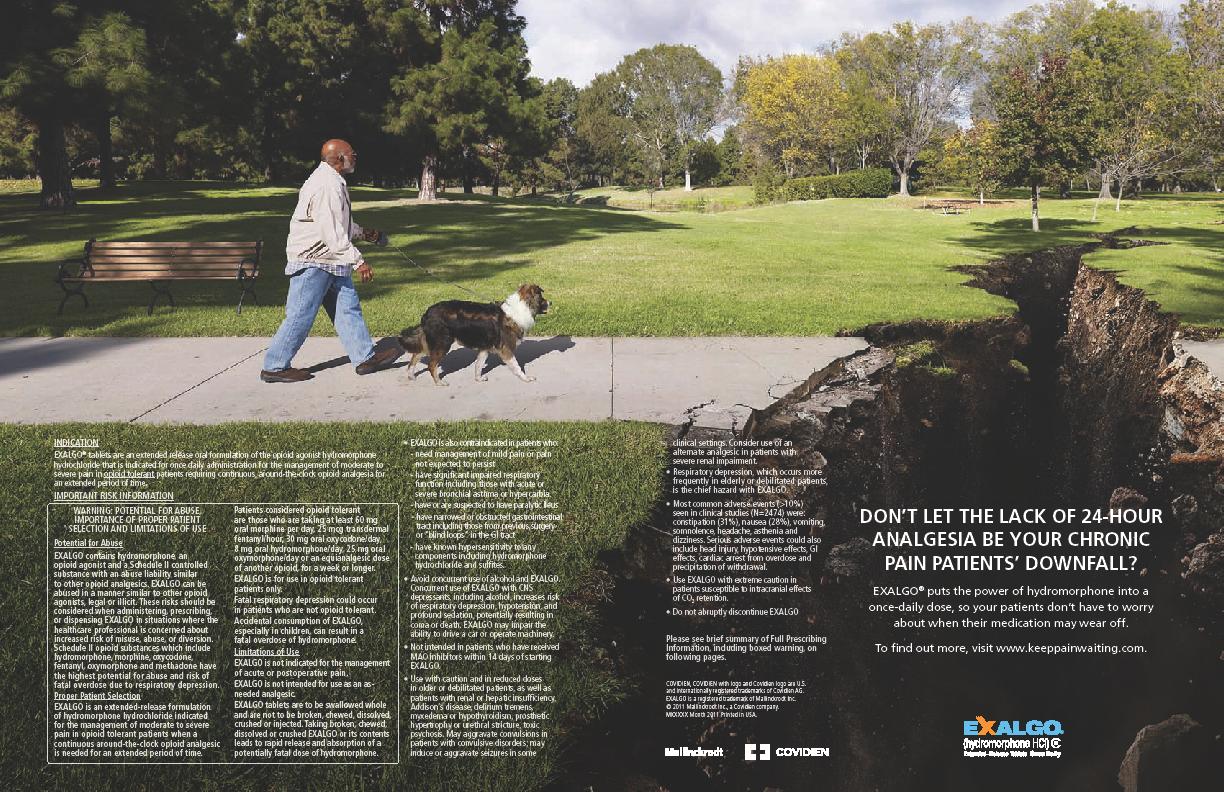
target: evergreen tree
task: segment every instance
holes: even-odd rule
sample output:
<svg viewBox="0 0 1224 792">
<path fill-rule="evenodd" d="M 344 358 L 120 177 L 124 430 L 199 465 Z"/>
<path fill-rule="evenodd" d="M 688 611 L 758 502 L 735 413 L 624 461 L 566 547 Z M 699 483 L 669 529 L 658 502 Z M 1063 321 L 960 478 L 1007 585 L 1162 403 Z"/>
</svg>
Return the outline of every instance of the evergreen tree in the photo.
<svg viewBox="0 0 1224 792">
<path fill-rule="evenodd" d="M 524 34 L 525 20 L 515 12 L 516 0 L 416 0 L 397 13 L 397 35 L 410 44 L 403 49 L 403 60 L 391 82 L 393 96 L 386 128 L 421 153 L 420 200 L 436 199 L 438 172 L 447 153 L 464 169 L 466 186 L 470 186 L 477 146 L 494 140 L 522 142 L 519 132 L 527 130 L 533 134 L 542 126 L 543 113 L 535 98 L 539 93 L 539 81 L 530 78 Z"/>
<path fill-rule="evenodd" d="M 581 90 L 577 98 L 575 128 L 580 145 L 599 179 L 608 183 L 628 183 L 627 175 L 634 167 L 636 150 L 630 143 L 633 133 L 628 117 L 628 98 L 614 72 L 605 72 L 597 75 L 585 89 Z"/>
<path fill-rule="evenodd" d="M 78 121 L 98 117 L 100 106 L 109 107 L 117 96 L 140 89 L 145 76 L 143 31 L 133 26 L 125 15 L 105 8 L 88 13 L 81 7 L 57 0 L 18 0 L 9 7 L 0 34 L 0 99 L 26 117 L 38 131 L 34 162 L 41 180 L 40 207 L 51 209 L 67 209 L 76 205 L 66 140 L 67 127 Z"/>
</svg>

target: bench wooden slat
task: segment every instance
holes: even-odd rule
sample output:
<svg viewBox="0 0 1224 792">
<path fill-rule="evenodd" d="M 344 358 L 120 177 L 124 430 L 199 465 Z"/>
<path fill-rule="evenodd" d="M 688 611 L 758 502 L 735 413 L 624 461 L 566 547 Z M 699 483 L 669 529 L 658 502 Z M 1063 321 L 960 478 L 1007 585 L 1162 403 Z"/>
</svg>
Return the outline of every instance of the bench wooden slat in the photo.
<svg viewBox="0 0 1224 792">
<path fill-rule="evenodd" d="M 108 256 L 90 256 L 89 261 L 95 269 L 102 267 L 111 268 L 140 267 L 144 264 L 156 264 L 161 267 L 228 267 L 235 270 L 245 257 L 233 256 L 222 258 L 159 258 L 155 256 L 129 256 L 122 258 L 112 258 Z M 254 263 L 248 259 L 246 263 Z"/>
<path fill-rule="evenodd" d="M 173 300 L 165 282 L 173 280 L 239 280 L 243 291 L 238 308 L 241 314 L 242 301 L 248 293 L 255 297 L 252 286 L 258 272 L 263 240 L 248 242 L 223 241 L 219 242 L 99 242 L 92 239 L 85 247 L 85 255 L 76 274 L 67 271 L 68 262 L 62 263 L 56 280 L 66 292 L 60 304 L 60 313 L 70 294 L 78 294 L 89 303 L 82 290 L 85 283 L 105 281 L 148 281 L 154 287 L 154 297 L 149 308 L 150 315 L 158 296 L 163 294 Z M 64 287 L 65 283 L 81 284 L 71 291 Z"/>
<path fill-rule="evenodd" d="M 98 274 L 63 278 L 63 282 L 122 281 L 159 281 L 192 279 L 223 280 L 233 280 L 237 278 L 236 272 L 222 273 L 215 270 L 194 272 L 145 270 L 118 273 L 112 272 L 105 272 Z"/>
<path fill-rule="evenodd" d="M 172 278 L 189 278 L 198 272 L 216 273 L 236 277 L 239 270 L 238 261 L 214 262 L 184 262 L 176 264 L 168 264 L 164 262 L 150 261 L 149 262 L 109 263 L 93 263 L 92 269 L 86 268 L 73 277 L 96 278 L 111 274 L 125 276 L 133 274 L 150 273 L 147 277 L 151 277 L 156 274 Z M 253 276 L 258 270 L 248 261 L 242 268 L 245 274 Z"/>
<path fill-rule="evenodd" d="M 198 250 L 194 251 L 177 251 L 173 252 L 143 251 L 115 252 L 111 251 L 92 252 L 89 257 L 90 262 L 109 261 L 121 262 L 127 260 L 188 261 L 199 259 L 233 260 L 237 261 L 243 258 L 254 258 L 254 252 L 249 250 L 237 250 L 230 252 L 210 250 Z"/>
<path fill-rule="evenodd" d="M 233 248 L 254 250 L 255 244 L 250 242 L 114 242 L 94 241 L 91 246 L 93 249 L 154 248 Z"/>
</svg>

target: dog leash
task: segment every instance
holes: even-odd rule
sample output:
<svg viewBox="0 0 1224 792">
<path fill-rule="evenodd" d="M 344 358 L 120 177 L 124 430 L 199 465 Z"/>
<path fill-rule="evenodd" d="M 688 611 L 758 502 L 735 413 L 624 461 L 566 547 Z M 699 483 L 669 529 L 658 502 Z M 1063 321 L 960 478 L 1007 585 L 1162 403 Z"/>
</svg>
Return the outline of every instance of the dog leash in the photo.
<svg viewBox="0 0 1224 792">
<path fill-rule="evenodd" d="M 481 298 L 492 304 L 500 304 L 501 300 L 494 300 L 472 290 L 455 283 L 449 282 L 418 264 L 404 253 L 398 246 L 391 245 L 403 258 L 426 274 L 431 276 L 443 283 L 454 286 L 473 295 Z M 388 246 L 383 240 L 387 238 L 385 234 L 381 236 L 377 244 L 382 247 Z"/>
</svg>

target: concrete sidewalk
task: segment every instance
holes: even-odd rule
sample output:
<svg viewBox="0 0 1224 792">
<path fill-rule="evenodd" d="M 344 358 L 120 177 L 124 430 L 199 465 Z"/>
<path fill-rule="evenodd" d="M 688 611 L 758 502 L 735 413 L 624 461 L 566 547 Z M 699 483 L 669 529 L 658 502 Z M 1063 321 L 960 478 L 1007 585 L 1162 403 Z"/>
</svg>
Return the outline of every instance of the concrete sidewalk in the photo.
<svg viewBox="0 0 1224 792">
<path fill-rule="evenodd" d="M 574 338 L 526 338 L 516 356 L 535 382 L 522 383 L 491 354 L 486 365 L 487 382 L 474 382 L 474 352 L 459 347 L 443 360 L 443 388 L 434 385 L 424 364 L 418 364 L 419 379 L 410 379 L 405 356 L 386 371 L 357 377 L 336 337 L 311 337 L 293 362 L 316 373 L 313 381 L 271 385 L 258 380 L 268 338 L 0 338 L 0 422 L 29 424 L 67 421 L 211 424 L 238 421 L 298 421 L 607 420 L 634 420 L 728 428 L 741 426 L 753 408 L 762 409 L 834 360 L 868 347 L 863 339 L 815 337 L 759 338 Z M 384 338 L 379 350 L 396 342 Z"/>
</svg>

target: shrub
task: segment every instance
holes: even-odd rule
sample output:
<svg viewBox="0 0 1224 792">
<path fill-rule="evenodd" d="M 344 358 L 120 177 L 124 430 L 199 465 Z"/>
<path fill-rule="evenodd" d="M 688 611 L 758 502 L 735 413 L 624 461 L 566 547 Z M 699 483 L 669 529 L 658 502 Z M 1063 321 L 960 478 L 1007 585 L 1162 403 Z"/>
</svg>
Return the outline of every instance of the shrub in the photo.
<svg viewBox="0 0 1224 792">
<path fill-rule="evenodd" d="M 885 169 L 868 169 L 852 171 L 840 175 L 811 177 L 788 180 L 781 188 L 781 197 L 788 201 L 818 200 L 830 197 L 852 198 L 859 197 L 887 197 L 891 191 L 892 179 L 891 172 Z"/>
<path fill-rule="evenodd" d="M 772 165 L 766 164 L 757 172 L 752 181 L 754 196 L 754 202 L 758 204 L 767 204 L 773 201 L 778 195 L 780 186 L 784 187 L 785 181 L 775 173 Z"/>
<path fill-rule="evenodd" d="M 872 168 L 853 171 L 846 175 L 856 182 L 856 187 L 860 195 L 864 197 L 887 197 L 891 192 L 893 179 L 892 172 L 884 168 Z"/>
</svg>

